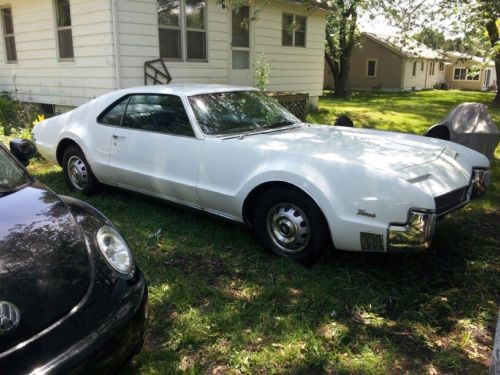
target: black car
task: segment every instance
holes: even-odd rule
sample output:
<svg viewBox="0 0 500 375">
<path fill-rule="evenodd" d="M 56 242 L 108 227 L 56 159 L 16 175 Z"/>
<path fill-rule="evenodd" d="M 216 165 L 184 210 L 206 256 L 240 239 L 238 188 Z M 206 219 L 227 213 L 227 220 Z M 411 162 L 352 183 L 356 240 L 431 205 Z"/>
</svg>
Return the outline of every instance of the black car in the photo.
<svg viewBox="0 0 500 375">
<path fill-rule="evenodd" d="M 108 373 L 118 370 L 142 348 L 147 310 L 147 288 L 143 275 L 134 263 L 128 246 L 111 222 L 94 208 L 76 199 L 57 195 L 29 175 L 23 166 L 37 151 L 30 141 L 11 142 L 11 149 L 19 161 L 0 143 L 0 374 L 32 373 Z"/>
</svg>

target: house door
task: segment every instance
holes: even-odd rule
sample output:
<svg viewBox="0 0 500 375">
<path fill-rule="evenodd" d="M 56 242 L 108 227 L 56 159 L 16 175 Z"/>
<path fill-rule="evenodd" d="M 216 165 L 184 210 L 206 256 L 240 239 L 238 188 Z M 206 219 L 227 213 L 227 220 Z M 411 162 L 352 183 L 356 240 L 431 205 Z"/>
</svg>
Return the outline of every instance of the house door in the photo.
<svg viewBox="0 0 500 375">
<path fill-rule="evenodd" d="M 247 6 L 242 6 L 237 14 L 234 10 L 230 17 L 231 39 L 230 48 L 231 52 L 230 56 L 229 79 L 229 84 L 249 86 L 253 84 L 253 76 L 251 68 L 251 50 L 250 46 L 251 24 L 248 20 L 250 15 L 250 8 Z"/>
<path fill-rule="evenodd" d="M 485 77 L 483 86 L 483 90 L 487 90 L 488 88 L 491 84 L 491 69 L 486 69 L 485 72 Z"/>
</svg>

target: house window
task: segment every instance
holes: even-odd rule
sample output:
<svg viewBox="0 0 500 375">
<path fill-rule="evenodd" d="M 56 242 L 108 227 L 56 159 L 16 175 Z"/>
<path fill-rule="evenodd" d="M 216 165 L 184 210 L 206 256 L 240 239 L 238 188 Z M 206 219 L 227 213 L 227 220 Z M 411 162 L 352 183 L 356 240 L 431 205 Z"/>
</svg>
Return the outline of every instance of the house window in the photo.
<svg viewBox="0 0 500 375">
<path fill-rule="evenodd" d="M 17 56 L 13 24 L 12 16 L 12 12 L 11 8 L 1 8 L 4 35 L 5 47 L 7 62 L 17 62 Z"/>
<path fill-rule="evenodd" d="M 56 22 L 57 36 L 59 56 L 60 59 L 73 59 L 74 55 L 72 35 L 72 28 L 71 24 L 70 5 L 69 0 L 55 0 L 56 16 Z"/>
<path fill-rule="evenodd" d="M 376 77 L 377 60 L 375 59 L 369 59 L 367 60 L 366 69 L 366 76 L 369 77 Z"/>
<path fill-rule="evenodd" d="M 160 57 L 168 59 L 184 61 L 204 61 L 207 59 L 206 22 L 206 0 L 158 0 L 158 7 L 159 38 L 160 50 Z"/>
<path fill-rule="evenodd" d="M 455 68 L 454 71 L 454 75 L 453 80 L 465 80 L 466 78 L 467 73 L 467 69 L 465 68 Z"/>
<path fill-rule="evenodd" d="M 283 13 L 282 18 L 282 46 L 306 47 L 306 17 L 293 14 L 289 14 Z"/>
<path fill-rule="evenodd" d="M 424 70 L 424 62 L 422 61 L 420 65 L 420 71 L 423 72 Z"/>
<path fill-rule="evenodd" d="M 444 71 L 444 66 L 445 68 L 444 62 L 440 62 L 439 65 L 439 70 L 440 72 Z"/>
<path fill-rule="evenodd" d="M 479 72 L 476 72 L 472 73 L 468 72 L 467 77 L 466 79 L 469 80 L 478 81 L 479 79 Z"/>
<path fill-rule="evenodd" d="M 431 61 L 429 65 L 429 76 L 433 76 L 435 72 L 435 62 L 433 61 Z"/>
<path fill-rule="evenodd" d="M 413 63 L 412 76 L 416 76 L 417 67 L 417 63 L 416 61 Z"/>
</svg>

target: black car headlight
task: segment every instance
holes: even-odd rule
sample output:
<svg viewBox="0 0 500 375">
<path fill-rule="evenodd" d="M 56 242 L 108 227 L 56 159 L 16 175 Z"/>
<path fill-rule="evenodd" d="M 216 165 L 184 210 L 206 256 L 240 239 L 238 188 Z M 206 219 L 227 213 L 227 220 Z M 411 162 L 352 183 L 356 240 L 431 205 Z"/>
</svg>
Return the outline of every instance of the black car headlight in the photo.
<svg viewBox="0 0 500 375">
<path fill-rule="evenodd" d="M 131 253 L 125 241 L 116 230 L 109 226 L 102 226 L 97 233 L 96 238 L 99 249 L 107 263 L 116 271 L 121 274 L 129 274 L 133 268 L 133 261 Z"/>
</svg>

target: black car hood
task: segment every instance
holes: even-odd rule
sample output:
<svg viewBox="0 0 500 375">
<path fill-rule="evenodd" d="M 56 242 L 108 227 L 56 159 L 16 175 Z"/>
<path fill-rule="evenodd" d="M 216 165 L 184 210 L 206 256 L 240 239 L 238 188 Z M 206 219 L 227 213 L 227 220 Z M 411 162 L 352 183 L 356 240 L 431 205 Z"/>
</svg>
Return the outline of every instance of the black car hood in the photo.
<svg viewBox="0 0 500 375">
<path fill-rule="evenodd" d="M 56 322 L 67 314 L 80 302 L 90 285 L 91 275 L 91 266 L 83 232 L 71 214 L 67 206 L 53 193 L 45 188 L 42 184 L 36 182 L 8 195 L 0 197 L 0 301 L 7 301 L 18 307 L 20 314 L 20 323 L 15 329 L 0 335 L 0 354 L 39 333 Z"/>
</svg>

